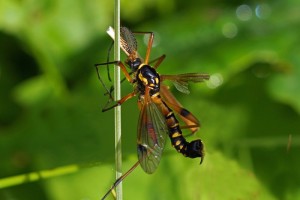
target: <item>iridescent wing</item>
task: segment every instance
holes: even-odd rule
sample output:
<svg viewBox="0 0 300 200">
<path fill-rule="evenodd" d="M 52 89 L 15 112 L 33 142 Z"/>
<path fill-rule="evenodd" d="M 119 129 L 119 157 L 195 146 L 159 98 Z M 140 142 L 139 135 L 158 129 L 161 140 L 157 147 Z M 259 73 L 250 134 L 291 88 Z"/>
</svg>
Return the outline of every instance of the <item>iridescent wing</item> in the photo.
<svg viewBox="0 0 300 200">
<path fill-rule="evenodd" d="M 166 138 L 168 133 L 168 129 L 165 118 L 162 113 L 159 109 L 157 105 L 150 100 L 148 101 L 142 99 L 141 110 L 138 125 L 137 148 L 139 162 L 140 162 L 141 166 L 145 172 L 150 174 L 154 172 L 158 166 L 164 149 Z"/>
<path fill-rule="evenodd" d="M 206 80 L 209 80 L 210 76 L 208 74 L 192 73 L 185 73 L 187 74 L 169 75 L 160 75 L 161 81 L 168 80 L 172 81 L 172 82 L 178 91 L 183 92 L 181 93 L 189 94 L 190 92 L 188 88 L 188 82 L 193 82 L 197 83 L 198 82 L 202 82 Z"/>
</svg>

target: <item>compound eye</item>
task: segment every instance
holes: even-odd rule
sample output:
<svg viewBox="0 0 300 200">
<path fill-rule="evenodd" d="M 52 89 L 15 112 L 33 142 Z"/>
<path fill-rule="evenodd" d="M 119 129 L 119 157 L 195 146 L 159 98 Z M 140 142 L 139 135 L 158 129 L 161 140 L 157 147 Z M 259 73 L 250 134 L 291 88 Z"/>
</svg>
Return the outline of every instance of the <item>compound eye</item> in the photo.
<svg viewBox="0 0 300 200">
<path fill-rule="evenodd" d="M 141 59 L 140 58 L 136 58 L 133 62 L 130 62 L 130 66 L 133 71 L 136 71 L 141 64 Z"/>
</svg>

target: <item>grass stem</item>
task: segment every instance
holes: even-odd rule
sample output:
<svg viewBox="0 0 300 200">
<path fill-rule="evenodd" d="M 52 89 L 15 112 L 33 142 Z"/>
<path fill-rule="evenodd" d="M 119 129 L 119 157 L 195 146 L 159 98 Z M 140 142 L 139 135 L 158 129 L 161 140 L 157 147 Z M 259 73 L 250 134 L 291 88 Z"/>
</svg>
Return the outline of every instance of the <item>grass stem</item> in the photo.
<svg viewBox="0 0 300 200">
<path fill-rule="evenodd" d="M 115 155 L 116 175 L 116 179 L 117 179 L 122 176 L 122 161 L 121 130 L 121 108 L 122 107 L 119 106 L 115 107 Z M 115 33 L 114 52 L 114 60 L 120 60 L 120 0 L 115 0 L 114 11 L 114 25 Z M 119 66 L 116 65 L 114 68 L 114 96 L 116 101 L 120 99 L 121 97 L 120 80 L 121 82 L 120 75 L 120 70 Z M 121 183 L 117 186 L 116 191 L 116 199 L 118 200 L 122 200 L 123 195 L 122 194 L 122 183 Z"/>
</svg>

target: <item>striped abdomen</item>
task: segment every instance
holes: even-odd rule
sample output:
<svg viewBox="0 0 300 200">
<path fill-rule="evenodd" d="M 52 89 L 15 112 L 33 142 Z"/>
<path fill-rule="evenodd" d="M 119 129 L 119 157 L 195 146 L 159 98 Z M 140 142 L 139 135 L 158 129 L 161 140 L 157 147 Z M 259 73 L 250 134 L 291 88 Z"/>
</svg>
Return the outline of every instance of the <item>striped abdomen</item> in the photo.
<svg viewBox="0 0 300 200">
<path fill-rule="evenodd" d="M 203 158 L 204 154 L 204 147 L 202 142 L 200 139 L 189 142 L 188 143 L 184 137 L 183 138 L 182 132 L 179 126 L 179 123 L 174 114 L 172 110 L 166 105 L 164 101 L 162 101 L 159 94 L 155 95 L 153 95 L 152 98 L 156 98 L 155 102 L 160 102 L 159 105 L 165 117 L 169 131 L 169 136 L 172 144 L 176 150 L 184 155 L 184 156 L 192 158 L 201 157 Z M 190 113 L 186 110 L 181 111 L 186 112 Z M 159 99 L 160 101 L 157 100 Z"/>
</svg>

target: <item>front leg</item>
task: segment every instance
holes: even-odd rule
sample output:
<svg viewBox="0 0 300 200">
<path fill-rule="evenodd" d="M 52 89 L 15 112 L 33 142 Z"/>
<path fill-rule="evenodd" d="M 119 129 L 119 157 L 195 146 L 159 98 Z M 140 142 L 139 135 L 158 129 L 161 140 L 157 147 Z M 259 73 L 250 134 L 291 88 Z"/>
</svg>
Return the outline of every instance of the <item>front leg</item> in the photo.
<svg viewBox="0 0 300 200">
<path fill-rule="evenodd" d="M 120 100 L 116 101 L 117 102 L 113 105 L 108 107 L 108 104 L 111 102 L 108 102 L 106 106 L 102 109 L 102 112 L 108 111 L 109 110 L 124 103 L 126 101 L 135 96 L 136 96 L 136 92 L 134 92 L 136 91 L 132 92 L 121 98 Z"/>
</svg>

